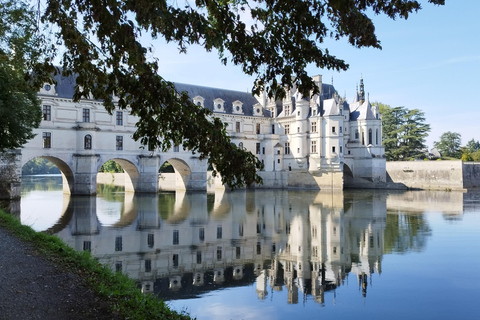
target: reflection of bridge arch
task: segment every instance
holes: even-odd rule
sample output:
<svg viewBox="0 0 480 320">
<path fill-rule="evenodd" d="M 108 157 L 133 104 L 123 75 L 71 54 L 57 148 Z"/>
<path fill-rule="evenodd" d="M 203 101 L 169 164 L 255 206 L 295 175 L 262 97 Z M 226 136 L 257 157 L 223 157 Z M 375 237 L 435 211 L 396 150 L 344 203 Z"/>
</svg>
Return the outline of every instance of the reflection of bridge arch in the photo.
<svg viewBox="0 0 480 320">
<path fill-rule="evenodd" d="M 65 194 L 71 194 L 74 187 L 74 174 L 72 168 L 67 164 L 69 160 L 58 156 L 38 155 L 34 155 L 29 157 L 23 157 L 21 165 L 22 168 L 28 162 L 37 158 L 42 158 L 47 160 L 55 164 L 60 171 L 62 176 L 63 192 Z"/>
<path fill-rule="evenodd" d="M 136 189 L 136 182 L 139 176 L 139 170 L 131 160 L 121 158 L 113 157 L 111 158 L 102 158 L 102 161 L 99 161 L 97 165 L 97 173 L 104 163 L 110 160 L 112 160 L 119 164 L 125 172 L 124 176 L 125 180 L 125 192 L 134 192 Z"/>
</svg>

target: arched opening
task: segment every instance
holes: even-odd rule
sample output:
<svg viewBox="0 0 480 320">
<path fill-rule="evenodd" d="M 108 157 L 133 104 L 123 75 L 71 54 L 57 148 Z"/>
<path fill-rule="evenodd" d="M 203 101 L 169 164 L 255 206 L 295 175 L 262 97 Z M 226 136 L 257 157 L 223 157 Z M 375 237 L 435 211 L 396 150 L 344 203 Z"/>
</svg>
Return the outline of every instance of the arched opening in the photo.
<svg viewBox="0 0 480 320">
<path fill-rule="evenodd" d="M 368 132 L 368 143 L 369 145 L 373 144 L 373 138 L 372 129 L 370 128 Z"/>
<path fill-rule="evenodd" d="M 172 158 L 164 162 L 161 166 L 159 172 L 159 190 L 167 191 L 184 190 L 188 189 L 191 176 L 191 170 L 187 163 L 180 159 L 176 158 Z"/>
<path fill-rule="evenodd" d="M 97 174 L 97 192 L 98 190 L 98 185 L 108 185 L 118 187 L 124 187 L 124 192 L 134 192 L 135 190 L 137 179 L 139 175 L 139 171 L 133 163 L 127 160 L 118 158 L 112 158 L 114 159 L 109 159 L 100 165 L 97 171 L 103 175 Z"/>
<path fill-rule="evenodd" d="M 20 218 L 22 223 L 30 226 L 37 231 L 43 231 L 47 230 L 53 226 L 58 225 L 60 221 L 69 221 L 70 218 L 64 217 L 67 212 L 68 215 L 68 205 L 70 200 L 70 196 L 74 180 L 72 171 L 68 165 L 60 159 L 53 157 L 42 156 L 33 158 L 22 164 L 22 187 L 20 207 Z"/>
</svg>

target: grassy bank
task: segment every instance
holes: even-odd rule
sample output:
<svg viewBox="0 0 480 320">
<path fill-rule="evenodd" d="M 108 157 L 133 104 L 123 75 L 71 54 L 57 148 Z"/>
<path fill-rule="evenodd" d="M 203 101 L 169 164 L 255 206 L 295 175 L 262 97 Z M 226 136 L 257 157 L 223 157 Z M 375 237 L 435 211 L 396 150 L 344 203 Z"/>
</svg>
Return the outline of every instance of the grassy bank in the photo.
<svg viewBox="0 0 480 320">
<path fill-rule="evenodd" d="M 105 299 L 111 307 L 112 311 L 123 316 L 128 319 L 190 319 L 187 315 L 179 314 L 171 310 L 161 301 L 155 295 L 145 295 L 138 289 L 133 281 L 126 276 L 120 273 L 114 273 L 108 268 L 99 263 L 87 252 L 78 252 L 68 246 L 61 240 L 58 237 L 35 231 L 29 227 L 23 225 L 16 218 L 0 209 L 0 226 L 8 230 L 18 238 L 32 244 L 40 255 L 69 271 L 76 273 L 86 280 L 86 282 L 100 297 Z"/>
</svg>

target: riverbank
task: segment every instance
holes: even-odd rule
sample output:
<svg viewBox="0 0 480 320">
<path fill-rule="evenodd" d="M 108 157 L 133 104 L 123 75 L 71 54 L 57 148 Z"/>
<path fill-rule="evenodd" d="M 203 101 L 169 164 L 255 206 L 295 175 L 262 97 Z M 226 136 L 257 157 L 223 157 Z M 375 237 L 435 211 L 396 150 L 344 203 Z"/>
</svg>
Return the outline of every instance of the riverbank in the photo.
<svg viewBox="0 0 480 320">
<path fill-rule="evenodd" d="M 28 226 L 24 226 L 14 217 L 0 210 L 0 289 L 0 318 L 7 319 L 191 319 L 186 315 L 173 312 L 155 296 L 145 295 L 137 288 L 134 282 L 122 274 L 116 273 L 101 265 L 87 252 L 77 252 L 54 236 L 36 232 Z"/>
</svg>

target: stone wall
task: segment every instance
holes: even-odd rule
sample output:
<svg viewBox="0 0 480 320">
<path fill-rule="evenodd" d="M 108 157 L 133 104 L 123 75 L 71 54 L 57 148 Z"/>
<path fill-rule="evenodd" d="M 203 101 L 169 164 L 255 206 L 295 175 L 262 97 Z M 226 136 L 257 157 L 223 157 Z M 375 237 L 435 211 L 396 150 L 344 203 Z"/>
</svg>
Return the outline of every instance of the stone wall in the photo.
<svg viewBox="0 0 480 320">
<path fill-rule="evenodd" d="M 480 188 L 480 162 L 466 162 L 464 163 L 463 164 L 463 179 L 464 187 L 467 188 Z"/>
<path fill-rule="evenodd" d="M 386 163 L 387 179 L 387 184 L 389 188 L 412 188 L 436 190 L 462 190 L 467 186 L 464 186 L 464 177 L 463 162 L 458 159 L 453 161 L 398 161 Z"/>
<path fill-rule="evenodd" d="M 13 151 L 2 153 L 0 153 L 0 199 L 7 200 L 15 199 L 19 199 L 21 195 L 21 165 L 19 165 L 21 161 L 21 150 L 13 150 Z"/>
</svg>

